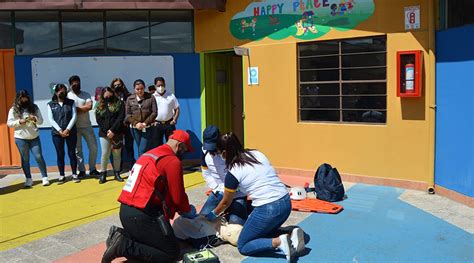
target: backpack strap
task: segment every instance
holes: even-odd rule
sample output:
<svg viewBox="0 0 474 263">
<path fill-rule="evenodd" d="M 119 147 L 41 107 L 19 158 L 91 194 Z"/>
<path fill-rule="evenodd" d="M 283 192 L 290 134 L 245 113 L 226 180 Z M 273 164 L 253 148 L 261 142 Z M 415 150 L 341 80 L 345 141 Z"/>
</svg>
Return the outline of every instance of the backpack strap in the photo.
<svg viewBox="0 0 474 263">
<path fill-rule="evenodd" d="M 158 178 L 158 180 L 161 180 L 164 184 L 164 186 L 163 193 L 161 193 L 155 189 L 154 192 L 155 195 L 159 197 L 163 209 L 169 216 L 171 213 L 167 205 L 166 204 L 164 196 L 166 196 L 167 191 L 168 189 L 166 177 L 162 175 L 161 174 Z M 143 156 L 147 156 L 152 158 L 153 160 L 154 158 L 154 164 L 156 165 L 157 162 L 162 158 L 169 155 L 167 155 L 158 157 L 157 155 L 150 153 L 145 153 L 141 155 Z"/>
</svg>

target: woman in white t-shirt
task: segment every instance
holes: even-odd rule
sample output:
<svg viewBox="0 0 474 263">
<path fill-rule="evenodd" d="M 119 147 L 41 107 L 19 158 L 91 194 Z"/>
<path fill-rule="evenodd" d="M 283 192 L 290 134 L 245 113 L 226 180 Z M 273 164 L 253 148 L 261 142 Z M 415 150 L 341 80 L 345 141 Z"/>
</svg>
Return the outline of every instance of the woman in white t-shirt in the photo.
<svg viewBox="0 0 474 263">
<path fill-rule="evenodd" d="M 283 252 L 290 263 L 296 255 L 304 250 L 304 233 L 300 228 L 296 228 L 289 234 L 276 235 L 277 231 L 290 215 L 291 209 L 291 204 L 288 192 L 265 155 L 259 151 L 244 149 L 236 135 L 232 133 L 221 135 L 217 143 L 217 150 L 225 161 L 228 169 L 224 185 L 224 197 L 217 207 L 206 216 L 210 221 L 214 220 L 226 210 L 232 202 L 235 192 L 238 190 L 246 194 L 252 201 L 253 210 L 244 225 L 239 237 L 237 245 L 239 252 L 244 255 L 253 255 L 258 253 L 279 250 Z"/>
</svg>

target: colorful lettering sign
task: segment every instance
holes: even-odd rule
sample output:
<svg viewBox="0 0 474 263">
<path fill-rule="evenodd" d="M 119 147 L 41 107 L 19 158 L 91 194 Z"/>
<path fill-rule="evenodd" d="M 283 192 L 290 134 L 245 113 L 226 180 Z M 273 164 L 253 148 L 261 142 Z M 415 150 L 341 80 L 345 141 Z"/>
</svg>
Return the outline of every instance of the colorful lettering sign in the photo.
<svg viewBox="0 0 474 263">
<path fill-rule="evenodd" d="M 285 39 L 290 36 L 305 40 L 318 38 L 330 31 L 331 28 L 342 31 L 349 30 L 355 27 L 361 22 L 366 20 L 374 13 L 375 5 L 373 0 L 263 0 L 265 1 L 254 2 L 247 6 L 245 10 L 234 15 L 230 23 L 230 31 L 235 38 L 243 40 L 258 40 L 268 37 L 275 40 Z"/>
</svg>

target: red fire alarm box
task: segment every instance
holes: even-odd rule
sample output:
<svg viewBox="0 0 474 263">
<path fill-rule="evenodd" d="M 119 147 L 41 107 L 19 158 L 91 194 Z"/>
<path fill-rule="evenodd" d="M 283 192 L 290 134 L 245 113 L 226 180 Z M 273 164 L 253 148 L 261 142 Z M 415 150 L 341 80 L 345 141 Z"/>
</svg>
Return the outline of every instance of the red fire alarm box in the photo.
<svg viewBox="0 0 474 263">
<path fill-rule="evenodd" d="M 422 94 L 421 86 L 422 88 L 422 50 L 415 50 L 413 51 L 401 51 L 397 52 L 397 97 L 420 97 Z"/>
</svg>

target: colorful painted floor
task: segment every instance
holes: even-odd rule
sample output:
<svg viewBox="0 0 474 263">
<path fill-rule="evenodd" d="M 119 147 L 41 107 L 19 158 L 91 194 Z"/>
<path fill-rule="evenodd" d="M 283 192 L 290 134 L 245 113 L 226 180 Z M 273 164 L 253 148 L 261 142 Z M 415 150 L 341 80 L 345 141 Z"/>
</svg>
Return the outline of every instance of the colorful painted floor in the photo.
<svg viewBox="0 0 474 263">
<path fill-rule="evenodd" d="M 299 262 L 474 262 L 474 209 L 436 195 L 429 195 L 423 192 L 389 187 L 345 183 L 348 198 L 339 203 L 344 206 L 344 211 L 336 215 L 316 214 L 293 212 L 285 225 L 298 225 L 303 228 L 309 238 L 305 255 L 299 258 Z M 105 241 L 110 225 L 115 224 L 120 225 L 117 214 L 118 205 L 116 198 L 123 184 L 113 181 L 100 186 L 95 179 L 84 180 L 78 184 L 70 182 L 60 186 L 54 183 L 47 188 L 37 184 L 31 189 L 21 189 L 21 175 L 9 175 L 0 180 L 0 224 L 1 228 L 0 245 L 0 262 L 99 262 L 105 247 Z M 243 257 L 231 245 L 224 245 L 213 249 L 223 262 L 286 262 L 283 256 L 264 255 L 260 257 Z M 187 190 L 191 202 L 197 205 L 202 204 L 205 199 L 201 176 L 198 172 L 185 175 Z M 289 185 L 303 185 L 305 178 L 282 176 L 283 180 Z M 123 262 L 122 258 L 114 262 Z"/>
</svg>

